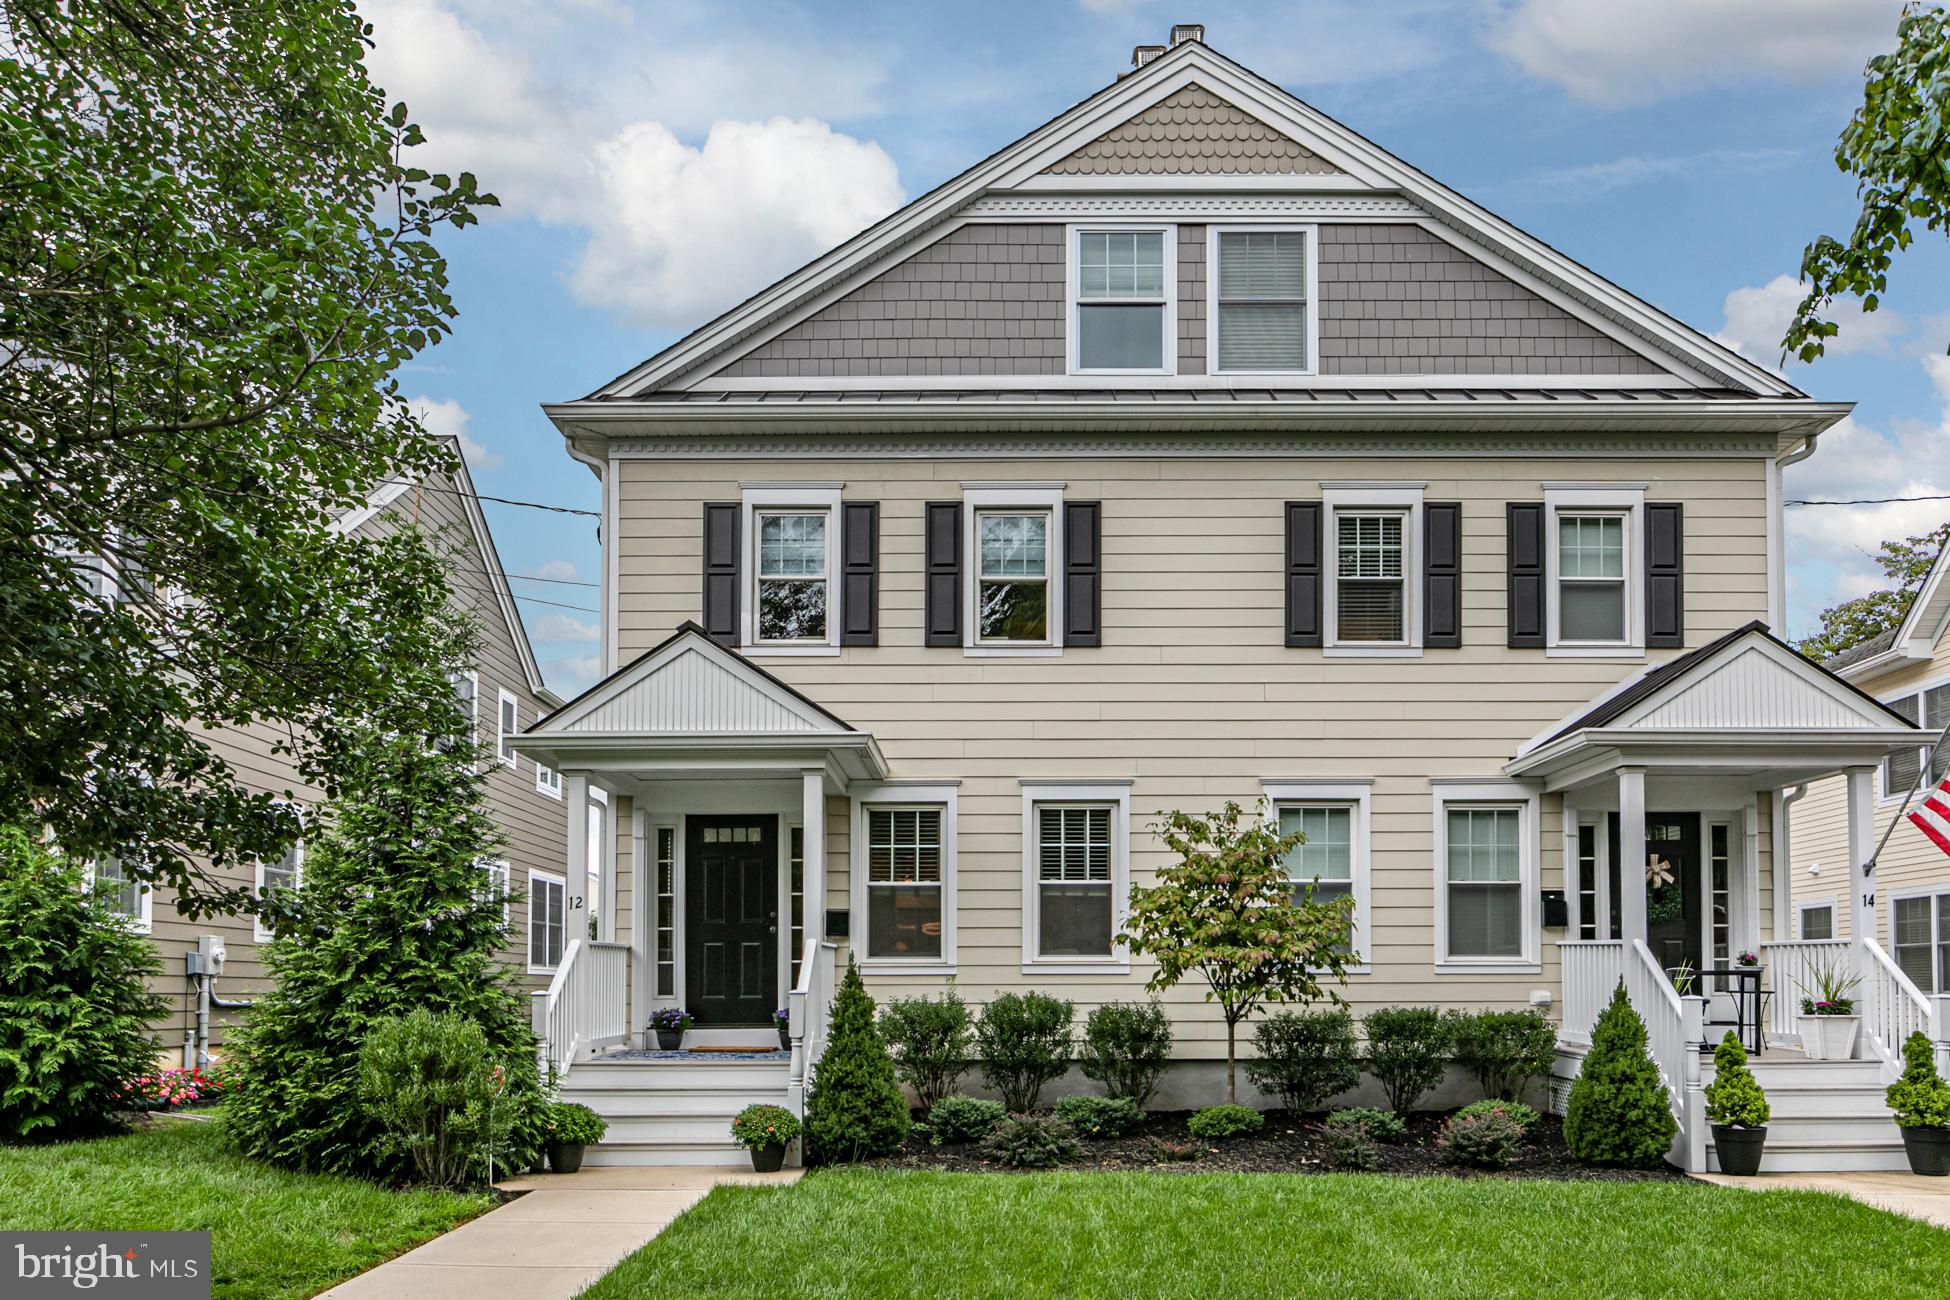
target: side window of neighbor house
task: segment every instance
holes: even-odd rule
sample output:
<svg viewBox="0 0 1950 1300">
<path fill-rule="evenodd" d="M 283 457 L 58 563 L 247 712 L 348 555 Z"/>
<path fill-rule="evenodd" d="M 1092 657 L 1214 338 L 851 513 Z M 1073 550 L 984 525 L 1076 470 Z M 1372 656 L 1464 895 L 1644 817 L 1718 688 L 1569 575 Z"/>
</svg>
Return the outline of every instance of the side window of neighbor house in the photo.
<svg viewBox="0 0 1950 1300">
<path fill-rule="evenodd" d="M 152 894 L 149 888 L 132 878 L 123 859 L 114 855 L 95 861 L 90 868 L 88 884 L 90 892 L 105 897 L 111 910 L 126 919 L 132 928 L 141 933 L 148 933 L 151 927 Z"/>
<path fill-rule="evenodd" d="M 553 971 L 560 965 L 565 945 L 565 917 L 566 895 L 564 882 L 561 877 L 532 870 L 529 874 L 529 966 L 531 971 L 539 973 Z"/>
<path fill-rule="evenodd" d="M 268 900 L 280 893 L 298 888 L 302 878 L 303 851 L 301 845 L 295 845 L 277 862 L 258 862 L 256 884 L 258 896 L 261 900 Z M 272 930 L 265 925 L 262 917 L 254 918 L 254 934 L 259 943 L 273 938 Z"/>
</svg>

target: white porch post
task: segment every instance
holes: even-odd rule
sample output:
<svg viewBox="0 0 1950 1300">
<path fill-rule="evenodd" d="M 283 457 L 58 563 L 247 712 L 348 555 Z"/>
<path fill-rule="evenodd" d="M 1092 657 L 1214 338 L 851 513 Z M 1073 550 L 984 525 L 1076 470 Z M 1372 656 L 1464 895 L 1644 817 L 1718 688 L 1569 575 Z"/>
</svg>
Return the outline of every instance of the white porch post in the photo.
<svg viewBox="0 0 1950 1300">
<path fill-rule="evenodd" d="M 1743 850 L 1740 856 L 1736 878 L 1739 882 L 1733 928 L 1735 949 L 1758 953 L 1760 938 L 1760 901 L 1759 886 L 1760 864 L 1760 821 L 1758 793 L 1749 796 L 1742 813 Z"/>
<path fill-rule="evenodd" d="M 1645 769 L 1637 767 L 1620 767 L 1618 771 L 1619 821 L 1619 898 L 1613 902 L 1619 910 L 1622 940 L 1628 947 L 1634 940 L 1645 942 L 1648 938 L 1647 902 L 1645 888 L 1646 842 Z"/>
<path fill-rule="evenodd" d="M 565 855 L 564 942 L 579 938 L 587 939 L 588 904 L 587 893 L 589 780 L 586 775 L 564 773 L 564 791 L 567 817 Z"/>
<path fill-rule="evenodd" d="M 826 842 L 825 813 L 825 772 L 823 768 L 802 770 L 802 817 L 803 825 L 802 870 L 804 898 L 804 941 L 807 961 L 812 961 L 819 942 L 825 935 L 825 902 L 827 891 L 825 852 Z M 860 924 L 862 919 L 856 917 L 855 924 Z"/>
<path fill-rule="evenodd" d="M 1874 850 L 1876 828 L 1875 824 L 1871 767 L 1851 767 L 1846 772 L 1848 813 L 1847 826 L 1851 892 L 1850 911 L 1852 938 L 1880 939 L 1876 923 L 1875 880 L 1865 869 L 1869 856 Z"/>
</svg>

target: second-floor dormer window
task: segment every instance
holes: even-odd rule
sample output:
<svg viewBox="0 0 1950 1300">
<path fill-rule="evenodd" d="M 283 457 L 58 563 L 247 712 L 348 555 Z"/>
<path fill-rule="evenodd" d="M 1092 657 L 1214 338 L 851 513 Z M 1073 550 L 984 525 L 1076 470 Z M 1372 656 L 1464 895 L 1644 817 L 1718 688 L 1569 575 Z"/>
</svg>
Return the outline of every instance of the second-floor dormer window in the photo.
<svg viewBox="0 0 1950 1300">
<path fill-rule="evenodd" d="M 1207 254 L 1216 264 L 1207 279 L 1212 291 L 1208 343 L 1215 373 L 1310 373 L 1314 364 L 1309 300 L 1311 227 L 1212 229 Z"/>
<path fill-rule="evenodd" d="M 1078 229 L 1073 234 L 1072 369 L 1083 373 L 1163 373 L 1175 370 L 1171 326 L 1175 265 L 1172 255 L 1175 232 L 1169 227 Z"/>
</svg>

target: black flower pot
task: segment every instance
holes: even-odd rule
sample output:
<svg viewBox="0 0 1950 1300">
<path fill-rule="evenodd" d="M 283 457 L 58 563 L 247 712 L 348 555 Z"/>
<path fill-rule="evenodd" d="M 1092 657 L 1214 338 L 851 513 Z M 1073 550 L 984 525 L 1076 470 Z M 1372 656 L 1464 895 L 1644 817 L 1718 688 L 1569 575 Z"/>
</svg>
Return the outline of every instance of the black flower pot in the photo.
<svg viewBox="0 0 1950 1300">
<path fill-rule="evenodd" d="M 545 1145 L 548 1163 L 553 1172 L 563 1174 L 574 1173 L 580 1169 L 586 1147 L 580 1143 L 550 1143 Z"/>
<path fill-rule="evenodd" d="M 762 1173 L 775 1172 L 782 1168 L 786 1152 L 786 1145 L 777 1143 L 751 1148 L 750 1153 L 754 1171 Z"/>
<path fill-rule="evenodd" d="M 674 1051 L 681 1050 L 681 1044 L 684 1034 L 683 1030 L 669 1030 L 660 1028 L 655 1031 L 659 1050 Z"/>
<path fill-rule="evenodd" d="M 1950 1127 L 1905 1126 L 1900 1128 L 1910 1168 L 1914 1175 L 1941 1177 L 1950 1176 Z"/>
<path fill-rule="evenodd" d="M 1753 1176 L 1759 1172 L 1767 1131 L 1766 1127 L 1745 1128 L 1712 1124 L 1711 1129 L 1715 1146 L 1717 1159 L 1721 1172 L 1737 1176 Z"/>
<path fill-rule="evenodd" d="M 791 1050 L 791 1039 L 789 1027 L 779 1027 L 777 1031 L 779 1044 L 781 1050 Z"/>
</svg>

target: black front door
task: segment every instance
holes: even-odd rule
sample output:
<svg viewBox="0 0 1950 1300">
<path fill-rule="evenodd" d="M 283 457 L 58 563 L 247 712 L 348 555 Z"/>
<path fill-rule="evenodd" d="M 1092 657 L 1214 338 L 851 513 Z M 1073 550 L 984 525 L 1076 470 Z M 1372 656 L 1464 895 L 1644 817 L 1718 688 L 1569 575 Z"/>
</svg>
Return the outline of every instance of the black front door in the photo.
<svg viewBox="0 0 1950 1300">
<path fill-rule="evenodd" d="M 700 1025 L 769 1025 L 778 1000 L 778 854 L 775 816 L 689 818 L 686 852 L 687 962 L 687 1007 Z"/>
<path fill-rule="evenodd" d="M 1662 883 L 1647 880 L 1648 946 L 1661 965 L 1669 969 L 1687 964 L 1696 971 L 1702 964 L 1702 893 L 1700 885 L 1700 820 L 1697 814 L 1670 814 L 1648 813 L 1646 820 L 1648 859 L 1655 858 L 1664 863 L 1670 879 Z M 1701 991 L 1697 984 L 1691 992 Z"/>
</svg>

